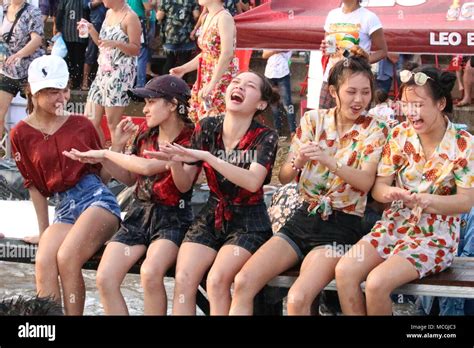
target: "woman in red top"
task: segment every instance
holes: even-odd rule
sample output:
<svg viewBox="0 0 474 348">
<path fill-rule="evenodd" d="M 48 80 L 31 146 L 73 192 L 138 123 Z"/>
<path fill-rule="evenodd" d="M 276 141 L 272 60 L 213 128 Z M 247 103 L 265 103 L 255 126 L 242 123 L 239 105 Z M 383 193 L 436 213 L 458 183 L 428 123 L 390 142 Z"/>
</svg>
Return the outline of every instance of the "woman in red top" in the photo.
<svg viewBox="0 0 474 348">
<path fill-rule="evenodd" d="M 36 283 L 38 296 L 51 296 L 60 302 L 59 274 L 61 281 L 66 315 L 79 315 L 83 313 L 85 297 L 85 288 L 81 270 L 83 265 L 113 234 L 117 230 L 120 219 L 120 209 L 114 196 L 102 182 L 99 177 L 106 176 L 100 164 L 93 165 L 80 163 L 63 156 L 62 152 L 73 147 L 83 151 L 101 148 L 99 138 L 92 124 L 87 118 L 80 116 L 59 116 L 65 100 L 69 75 L 65 61 L 57 56 L 42 56 L 31 63 L 28 72 L 28 80 L 31 91 L 27 92 L 29 107 L 29 116 L 12 130 L 11 141 L 15 161 L 24 179 L 25 186 L 29 191 L 37 214 L 40 236 L 39 247 L 36 257 Z M 53 225 L 49 225 L 47 197 L 55 196 L 57 203 Z"/>
<path fill-rule="evenodd" d="M 182 174 L 174 176 L 176 185 L 190 185 L 201 165 L 205 170 L 210 192 L 209 200 L 188 231 L 179 252 L 176 269 L 173 314 L 195 314 L 196 307 L 195 302 L 197 289 L 206 272 L 210 269 L 207 279 L 207 290 L 212 315 L 228 314 L 230 303 L 230 288 L 235 275 L 250 257 L 271 235 L 271 225 L 263 198 L 263 185 L 270 181 L 278 143 L 278 133 L 256 122 L 254 116 L 267 108 L 274 98 L 272 87 L 269 82 L 263 75 L 245 71 L 232 80 L 226 92 L 226 112 L 224 116 L 205 118 L 197 124 L 193 136 L 192 145 L 193 149 L 186 149 L 181 146 L 168 144 L 157 155 L 163 156 L 163 152 L 167 154 L 169 159 L 177 161 L 198 162 L 176 167 Z"/>
<path fill-rule="evenodd" d="M 146 117 L 146 121 L 138 132 L 132 147 L 132 156 L 108 150 L 93 150 L 85 152 L 72 151 L 66 155 L 74 159 L 91 163 L 101 162 L 114 177 L 130 186 L 137 184 L 133 201 L 121 227 L 107 246 L 98 269 L 97 283 L 106 314 L 128 314 L 127 306 L 120 291 L 120 286 L 128 270 L 146 253 L 146 257 L 141 267 L 141 280 L 144 291 L 144 309 L 146 315 L 165 315 L 167 311 L 167 298 L 163 280 L 169 268 L 175 263 L 179 247 L 193 218 L 190 202 L 192 193 L 192 181 L 186 185 L 175 185 L 173 178 L 176 173 L 176 167 L 184 165 L 179 162 L 172 162 L 146 158 L 145 150 L 159 151 L 161 142 L 172 141 L 183 146 L 189 146 L 194 127 L 187 115 L 187 108 L 190 91 L 185 81 L 173 76 L 163 75 L 152 80 L 143 88 L 139 88 L 131 91 L 138 97 L 145 98 L 146 104 L 143 111 Z M 132 123 L 124 119 L 116 130 L 112 150 L 122 151 L 133 129 Z"/>
</svg>

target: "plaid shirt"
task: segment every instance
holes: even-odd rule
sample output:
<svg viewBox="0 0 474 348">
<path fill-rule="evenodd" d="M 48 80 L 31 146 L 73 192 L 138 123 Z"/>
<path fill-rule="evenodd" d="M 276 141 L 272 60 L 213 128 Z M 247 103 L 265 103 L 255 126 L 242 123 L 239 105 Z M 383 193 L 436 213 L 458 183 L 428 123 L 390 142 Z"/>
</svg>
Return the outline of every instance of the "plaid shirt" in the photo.
<svg viewBox="0 0 474 348">
<path fill-rule="evenodd" d="M 265 179 L 264 184 L 270 183 L 273 165 L 276 157 L 278 142 L 278 134 L 273 130 L 254 121 L 250 125 L 249 129 L 231 153 L 226 153 L 222 137 L 224 116 L 203 118 L 196 126 L 192 141 L 192 147 L 196 149 L 208 151 L 215 156 L 233 164 L 241 168 L 249 169 L 252 162 L 256 162 L 267 168 L 267 175 Z M 211 194 L 211 199 L 216 199 L 218 203 L 215 210 L 215 228 L 219 230 L 222 226 L 223 219 L 230 221 L 232 218 L 232 206 L 258 205 L 263 203 L 263 187 L 253 193 L 232 183 L 206 163 L 203 164 Z"/>
<path fill-rule="evenodd" d="M 173 180 L 170 170 L 150 176 L 139 175 L 137 181 L 137 186 L 135 192 L 135 197 L 143 201 L 151 201 L 168 206 L 175 206 L 179 205 L 181 200 L 188 202 L 191 200 L 192 193 L 192 189 L 185 193 L 181 193 L 176 187 Z M 159 151 L 159 144 L 158 140 L 159 134 L 159 127 L 149 128 L 144 121 L 138 131 L 131 148 L 131 154 L 147 158 L 143 154 L 144 150 L 155 151 Z M 193 132 L 192 126 L 185 126 L 179 135 L 173 142 L 189 148 L 191 136 Z"/>
</svg>

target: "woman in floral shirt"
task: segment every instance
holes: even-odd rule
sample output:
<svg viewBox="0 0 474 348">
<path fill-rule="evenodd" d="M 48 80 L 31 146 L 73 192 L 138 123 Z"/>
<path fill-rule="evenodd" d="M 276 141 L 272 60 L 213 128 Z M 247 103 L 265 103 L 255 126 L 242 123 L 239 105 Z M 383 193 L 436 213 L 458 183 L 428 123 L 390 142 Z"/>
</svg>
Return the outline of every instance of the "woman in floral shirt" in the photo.
<svg viewBox="0 0 474 348">
<path fill-rule="evenodd" d="M 4 119 L 12 100 L 18 92 L 22 92 L 27 82 L 27 74 L 30 63 L 36 58 L 44 54 L 44 51 L 41 46 L 44 35 L 43 23 L 40 10 L 36 7 L 28 4 L 23 0 L 12 0 L 3 9 L 4 16 L 2 25 L 0 30 L 5 46 L 9 48 L 6 53 L 5 62 L 1 62 L 0 77 L 0 141 L 2 137 L 4 129 Z M 13 24 L 19 14 L 18 20 L 13 28 Z"/>
<path fill-rule="evenodd" d="M 207 271 L 207 291 L 212 315 L 228 315 L 230 304 L 230 289 L 235 275 L 256 250 L 272 235 L 271 226 L 263 196 L 263 185 L 270 182 L 272 169 L 276 155 L 279 135 L 273 130 L 256 122 L 254 117 L 269 106 L 274 99 L 273 91 L 270 83 L 263 75 L 252 72 L 243 72 L 233 79 L 227 90 L 226 97 L 227 110 L 224 116 L 206 118 L 197 124 L 193 136 L 191 149 L 171 145 L 161 151 L 168 152 L 170 159 L 184 161 L 190 164 L 184 166 L 182 175 L 175 175 L 176 179 L 181 178 L 183 182 L 190 182 L 200 167 L 204 167 L 210 191 L 209 200 L 199 214 L 188 231 L 179 252 L 176 269 L 173 314 L 195 314 L 196 308 L 195 298 L 198 287 Z"/>
<path fill-rule="evenodd" d="M 221 0 L 200 0 L 199 3 L 207 8 L 208 14 L 204 20 L 198 40 L 198 44 L 202 52 L 192 60 L 183 65 L 170 70 L 170 74 L 181 77 L 185 74 L 197 70 L 197 80 L 193 86 L 190 105 L 190 117 L 195 123 L 207 116 L 217 116 L 225 113 L 225 95 L 226 89 L 233 77 L 237 71 L 237 67 L 233 59 L 236 39 L 236 31 L 234 21 L 232 17 L 224 8 Z"/>
<path fill-rule="evenodd" d="M 280 172 L 280 181 L 284 183 L 291 182 L 300 171 L 299 190 L 304 199 L 304 203 L 285 224 L 274 237 L 261 247 L 236 276 L 231 314 L 252 314 L 254 296 L 275 276 L 303 261 L 299 277 L 289 291 L 288 314 L 309 314 L 311 305 L 315 297 L 334 277 L 334 269 L 345 248 L 354 244 L 362 237 L 362 217 L 366 206 L 367 194 L 375 181 L 377 164 L 388 133 L 387 125 L 365 114 L 373 95 L 373 77 L 367 55 L 360 48 L 353 48 L 353 56 L 337 63 L 331 71 L 329 79 L 331 92 L 338 102 L 335 109 L 307 112 L 302 119 L 289 153 L 288 162 L 283 165 Z"/>
<path fill-rule="evenodd" d="M 412 71 L 401 71 L 402 108 L 408 120 L 393 129 L 384 148 L 376 182 L 372 192 L 374 198 L 383 203 L 391 203 L 391 207 L 385 210 L 381 220 L 376 223 L 371 232 L 353 248 L 361 251 L 363 259 L 359 262 L 347 255 L 342 258 L 336 269 L 336 279 L 343 312 L 347 314 L 392 315 L 390 293 L 396 288 L 415 279 L 438 273 L 450 266 L 455 255 L 459 239 L 460 220 L 457 214 L 469 212 L 474 202 L 474 148 L 473 137 L 467 132 L 456 128 L 445 115 L 452 111 L 453 105 L 450 93 L 455 81 L 454 73 L 441 72 L 434 68 L 424 67 Z M 366 299 L 365 303 L 359 284 L 366 279 Z"/>
</svg>

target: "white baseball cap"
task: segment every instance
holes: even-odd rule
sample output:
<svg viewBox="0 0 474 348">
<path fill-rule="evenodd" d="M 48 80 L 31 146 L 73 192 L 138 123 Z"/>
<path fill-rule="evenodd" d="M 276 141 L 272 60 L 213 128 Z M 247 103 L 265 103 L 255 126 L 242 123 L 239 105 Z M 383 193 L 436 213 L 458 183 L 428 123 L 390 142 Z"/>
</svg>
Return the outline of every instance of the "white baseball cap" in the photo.
<svg viewBox="0 0 474 348">
<path fill-rule="evenodd" d="M 31 93 L 35 94 L 42 89 L 49 88 L 63 89 L 67 86 L 69 78 L 69 71 L 66 62 L 61 57 L 53 55 L 45 55 L 33 60 L 30 65 L 28 71 L 28 80 L 31 89 Z"/>
</svg>

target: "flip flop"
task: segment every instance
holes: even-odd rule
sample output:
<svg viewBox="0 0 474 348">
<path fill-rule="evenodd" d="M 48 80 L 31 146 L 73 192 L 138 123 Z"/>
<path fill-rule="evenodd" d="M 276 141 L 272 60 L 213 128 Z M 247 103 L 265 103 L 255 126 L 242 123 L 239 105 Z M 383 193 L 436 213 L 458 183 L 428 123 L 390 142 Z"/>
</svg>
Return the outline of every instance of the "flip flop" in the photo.
<svg viewBox="0 0 474 348">
<path fill-rule="evenodd" d="M 469 102 L 460 102 L 455 105 L 458 107 L 463 107 L 471 105 L 471 103 Z"/>
</svg>

